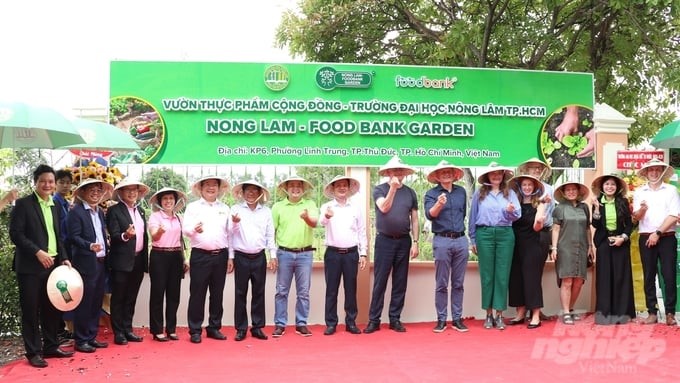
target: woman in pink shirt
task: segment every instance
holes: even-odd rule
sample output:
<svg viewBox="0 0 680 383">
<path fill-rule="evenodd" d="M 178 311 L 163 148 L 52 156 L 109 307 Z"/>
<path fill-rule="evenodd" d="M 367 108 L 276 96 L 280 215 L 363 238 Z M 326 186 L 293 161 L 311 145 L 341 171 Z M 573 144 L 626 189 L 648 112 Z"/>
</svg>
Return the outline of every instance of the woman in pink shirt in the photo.
<svg viewBox="0 0 680 383">
<path fill-rule="evenodd" d="M 153 211 L 148 222 L 149 229 L 152 240 L 152 248 L 150 254 L 149 272 L 151 285 L 149 306 L 150 318 L 150 330 L 155 340 L 162 342 L 179 339 L 176 333 L 177 311 L 179 305 L 181 280 L 188 269 L 188 262 L 184 258 L 184 249 L 181 231 L 182 220 L 178 213 L 186 204 L 186 195 L 178 190 L 166 187 L 159 190 L 151 197 L 149 201 Z M 163 333 L 163 302 L 164 294 L 166 299 L 165 320 L 165 332 L 167 336 Z"/>
</svg>

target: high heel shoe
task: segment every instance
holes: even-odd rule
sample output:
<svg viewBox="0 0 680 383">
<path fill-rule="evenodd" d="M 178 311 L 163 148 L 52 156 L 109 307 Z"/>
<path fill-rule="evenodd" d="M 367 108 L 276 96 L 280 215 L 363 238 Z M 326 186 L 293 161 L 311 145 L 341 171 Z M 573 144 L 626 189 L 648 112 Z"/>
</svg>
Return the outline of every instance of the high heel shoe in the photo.
<svg viewBox="0 0 680 383">
<path fill-rule="evenodd" d="M 167 342 L 169 339 L 165 335 L 159 334 L 153 334 L 153 339 L 159 342 Z"/>
<path fill-rule="evenodd" d="M 173 341 L 178 341 L 179 339 L 178 335 L 175 333 L 170 333 L 172 334 L 168 334 L 168 338 Z"/>
</svg>

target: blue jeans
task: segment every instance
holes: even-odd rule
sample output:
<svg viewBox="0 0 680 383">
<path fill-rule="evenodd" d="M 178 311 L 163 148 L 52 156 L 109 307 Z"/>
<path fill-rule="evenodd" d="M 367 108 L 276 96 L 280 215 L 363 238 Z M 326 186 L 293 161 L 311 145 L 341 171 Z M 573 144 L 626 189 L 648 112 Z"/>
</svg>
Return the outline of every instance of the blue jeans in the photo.
<svg viewBox="0 0 680 383">
<path fill-rule="evenodd" d="M 450 279 L 451 288 L 450 295 L 452 320 L 459 320 L 462 316 L 462 311 L 464 287 L 464 280 L 469 254 L 467 237 L 464 236 L 454 239 L 441 236 L 435 236 L 433 240 L 433 252 L 435 267 L 435 305 L 438 321 L 446 321 L 447 317 L 449 295 L 448 291 Z"/>
<path fill-rule="evenodd" d="M 280 250 L 277 250 L 278 267 L 276 285 L 274 322 L 276 326 L 280 326 L 285 327 L 288 319 L 288 295 L 293 277 L 295 277 L 296 292 L 295 321 L 296 326 L 306 325 L 309 314 L 310 301 L 309 296 L 313 258 L 313 251 L 297 253 Z"/>
</svg>

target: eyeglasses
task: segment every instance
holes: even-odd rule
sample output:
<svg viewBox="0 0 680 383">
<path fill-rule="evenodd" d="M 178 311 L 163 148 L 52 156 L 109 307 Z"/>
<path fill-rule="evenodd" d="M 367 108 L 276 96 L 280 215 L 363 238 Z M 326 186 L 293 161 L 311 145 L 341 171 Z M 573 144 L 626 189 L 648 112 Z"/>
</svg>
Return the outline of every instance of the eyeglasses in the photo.
<svg viewBox="0 0 680 383">
<path fill-rule="evenodd" d="M 87 190 L 89 191 L 87 192 L 92 193 L 98 193 L 100 194 L 104 192 L 105 191 L 101 188 L 91 188 Z"/>
</svg>

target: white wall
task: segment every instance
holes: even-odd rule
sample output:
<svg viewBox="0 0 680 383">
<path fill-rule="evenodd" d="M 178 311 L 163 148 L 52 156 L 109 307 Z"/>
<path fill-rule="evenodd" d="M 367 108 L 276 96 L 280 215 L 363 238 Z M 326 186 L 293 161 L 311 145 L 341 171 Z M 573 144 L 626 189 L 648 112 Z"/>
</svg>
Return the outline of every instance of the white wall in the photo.
<svg viewBox="0 0 680 383">
<path fill-rule="evenodd" d="M 434 306 L 434 264 L 430 262 L 412 262 L 410 267 L 407 294 L 402 317 L 403 322 L 430 322 L 437 321 Z M 476 263 L 469 263 L 466 275 L 463 316 L 482 319 L 486 312 L 479 307 L 481 294 L 478 268 Z M 311 301 L 310 308 L 309 324 L 324 324 L 324 304 L 325 286 L 322 262 L 315 262 L 312 277 L 310 296 Z M 543 277 L 544 303 L 544 312 L 549 315 L 557 315 L 560 310 L 559 295 L 553 263 L 547 262 Z M 135 327 L 149 327 L 148 311 L 149 278 L 146 274 L 138 298 L 134 322 Z M 224 295 L 224 306 L 223 325 L 233 327 L 234 281 L 233 274 L 228 274 Z M 275 275 L 269 271 L 266 287 L 266 313 L 267 325 L 273 325 L 275 282 Z M 188 275 L 182 282 L 180 306 L 178 310 L 178 326 L 187 326 L 186 315 L 189 292 L 189 280 Z M 592 273 L 590 272 L 575 308 L 584 311 L 591 311 L 591 296 Z M 295 287 L 293 282 L 289 296 L 288 324 L 294 324 Z M 388 282 L 384 312 L 382 322 L 388 322 L 387 311 L 390 293 L 390 282 Z M 339 315 L 339 322 L 344 323 L 344 314 L 342 310 L 344 299 L 341 287 L 338 306 L 341 311 Z M 515 311 L 511 309 L 506 317 Z M 208 317 L 206 304 L 206 322 Z"/>
</svg>

